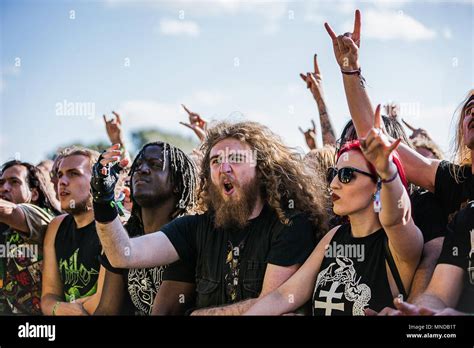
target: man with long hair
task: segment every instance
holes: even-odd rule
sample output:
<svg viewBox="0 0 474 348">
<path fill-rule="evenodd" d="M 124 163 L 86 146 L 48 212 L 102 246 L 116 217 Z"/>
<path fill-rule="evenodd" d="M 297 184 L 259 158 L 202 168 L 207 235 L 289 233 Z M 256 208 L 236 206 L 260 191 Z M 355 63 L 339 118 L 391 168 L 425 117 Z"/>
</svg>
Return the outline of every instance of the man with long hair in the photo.
<svg viewBox="0 0 474 348">
<path fill-rule="evenodd" d="M 194 162 L 180 149 L 170 144 L 163 142 L 155 142 L 147 144 L 140 150 L 131 166 L 130 174 L 130 195 L 133 205 L 130 218 L 124 226 L 130 237 L 137 237 L 158 231 L 165 225 L 177 217 L 192 212 L 195 205 L 195 189 L 197 182 L 197 175 Z M 107 270 L 100 302 L 94 315 L 134 314 L 143 315 L 158 314 L 182 314 L 192 300 L 195 287 L 194 282 L 194 271 L 179 261 L 169 266 L 159 266 L 147 268 L 138 268 L 124 269 L 112 267 L 106 257 L 102 254 L 101 259 L 102 264 Z M 110 150 L 119 147 L 115 144 Z"/>
<path fill-rule="evenodd" d="M 17 160 L 12 160 L 3 164 L 0 173 L 0 244 L 4 245 L 5 254 L 0 255 L 0 314 L 28 314 L 32 315 L 41 314 L 40 306 L 41 288 L 41 273 L 44 235 L 48 224 L 54 216 L 59 213 L 54 206 L 54 192 L 48 189 L 45 178 L 38 168 L 28 163 Z"/>
<path fill-rule="evenodd" d="M 95 217 L 99 236 L 109 261 L 116 267 L 136 268 L 169 264 L 180 259 L 195 268 L 196 286 L 196 309 L 193 315 L 237 315 L 243 313 L 258 297 L 270 292 L 287 280 L 304 262 L 321 236 L 326 230 L 324 196 L 320 190 L 323 186 L 317 176 L 308 174 L 300 157 L 283 144 L 280 138 L 266 127 L 254 122 L 243 122 L 232 124 L 222 122 L 209 129 L 201 148 L 203 155 L 198 192 L 198 209 L 203 213 L 176 219 L 157 232 L 136 238 L 130 238 L 117 217 L 112 195 L 116 170 L 125 163 L 112 164 L 121 158 L 115 152 L 106 152 L 96 164 L 92 181 Z"/>
</svg>

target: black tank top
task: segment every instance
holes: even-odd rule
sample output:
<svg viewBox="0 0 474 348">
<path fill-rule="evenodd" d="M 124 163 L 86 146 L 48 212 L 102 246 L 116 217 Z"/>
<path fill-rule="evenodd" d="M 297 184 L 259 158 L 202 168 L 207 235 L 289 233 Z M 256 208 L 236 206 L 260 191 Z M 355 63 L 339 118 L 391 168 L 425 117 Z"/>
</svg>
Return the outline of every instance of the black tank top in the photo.
<svg viewBox="0 0 474 348">
<path fill-rule="evenodd" d="M 55 247 L 56 257 L 63 286 L 66 301 L 70 302 L 76 299 L 92 295 L 97 291 L 97 282 L 99 273 L 100 265 L 98 258 L 101 251 L 100 243 L 95 226 L 95 221 L 81 228 L 77 228 L 75 221 L 72 215 L 67 215 L 63 220 L 59 226 L 55 240 Z"/>
<path fill-rule="evenodd" d="M 364 308 L 370 308 L 377 311 L 392 305 L 393 298 L 387 276 L 384 243 L 386 236 L 385 231 L 381 229 L 365 237 L 358 238 L 352 237 L 350 224 L 343 224 L 335 233 L 329 245 L 326 250 L 316 282 L 312 301 L 313 315 L 364 315 Z"/>
</svg>

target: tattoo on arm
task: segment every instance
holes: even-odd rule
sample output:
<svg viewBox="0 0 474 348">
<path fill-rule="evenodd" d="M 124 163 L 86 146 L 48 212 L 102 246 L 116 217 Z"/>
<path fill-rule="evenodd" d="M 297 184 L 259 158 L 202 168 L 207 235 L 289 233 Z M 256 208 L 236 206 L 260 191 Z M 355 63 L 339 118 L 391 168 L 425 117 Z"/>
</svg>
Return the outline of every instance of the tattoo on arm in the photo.
<svg viewBox="0 0 474 348">
<path fill-rule="evenodd" d="M 320 102 L 318 102 L 318 108 L 320 116 L 321 131 L 322 133 L 323 145 L 336 145 L 336 139 L 334 129 L 331 123 L 329 115 L 326 109 L 326 107 L 324 101 Z"/>
</svg>

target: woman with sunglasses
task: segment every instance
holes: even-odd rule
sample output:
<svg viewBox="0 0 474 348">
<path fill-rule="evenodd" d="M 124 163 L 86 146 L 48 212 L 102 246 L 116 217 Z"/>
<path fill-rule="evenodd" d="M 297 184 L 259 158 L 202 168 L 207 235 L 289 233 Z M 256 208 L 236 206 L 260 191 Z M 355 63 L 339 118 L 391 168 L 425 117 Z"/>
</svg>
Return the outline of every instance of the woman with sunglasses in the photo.
<svg viewBox="0 0 474 348">
<path fill-rule="evenodd" d="M 328 171 L 334 205 L 333 209 L 336 214 L 348 217 L 349 223 L 335 227 L 326 234 L 304 264 L 292 277 L 276 290 L 264 297 L 248 310 L 247 314 L 275 315 L 293 312 L 312 298 L 313 315 L 364 315 L 367 307 L 377 311 L 392 305 L 393 298 L 401 294 L 406 297 L 419 261 L 423 245 L 423 237 L 411 218 L 410 202 L 406 187 L 406 180 L 403 168 L 395 150 L 401 140 L 391 144 L 380 128 L 380 105 L 377 109 L 374 126 L 363 139 L 346 144 L 338 151 L 336 166 Z"/>
</svg>

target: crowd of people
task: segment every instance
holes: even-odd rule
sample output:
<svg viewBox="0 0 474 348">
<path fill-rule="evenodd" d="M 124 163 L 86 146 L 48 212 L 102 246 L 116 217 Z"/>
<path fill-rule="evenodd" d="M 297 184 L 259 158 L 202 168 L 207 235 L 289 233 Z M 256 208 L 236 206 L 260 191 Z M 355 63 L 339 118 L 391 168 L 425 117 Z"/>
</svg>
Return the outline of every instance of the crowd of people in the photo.
<svg viewBox="0 0 474 348">
<path fill-rule="evenodd" d="M 190 154 L 165 141 L 146 143 L 132 159 L 125 143 L 120 114 L 103 118 L 111 146 L 102 153 L 78 146 L 62 149 L 52 161 L 45 160 L 35 166 L 15 159 L 2 164 L 0 176 L 0 315 L 411 315 L 465 315 L 474 313 L 474 207 L 474 180 L 472 162 L 474 147 L 474 89 L 470 89 L 456 112 L 455 157 L 449 162 L 427 131 L 413 126 L 399 117 L 397 104 L 373 107 L 366 90 L 360 62 L 361 14 L 356 10 L 353 31 L 339 36 L 325 23 L 341 73 L 351 117 L 338 138 L 326 105 L 321 72 L 314 54 L 314 72 L 300 74 L 317 105 L 321 126 L 322 146 L 318 145 L 315 121 L 309 130 L 300 129 L 310 150 L 305 155 L 286 145 L 269 127 L 252 121 L 210 123 L 183 105 L 190 119 L 183 125 L 193 130 L 201 145 Z M 403 124 L 412 132 L 407 136 Z"/>
</svg>

